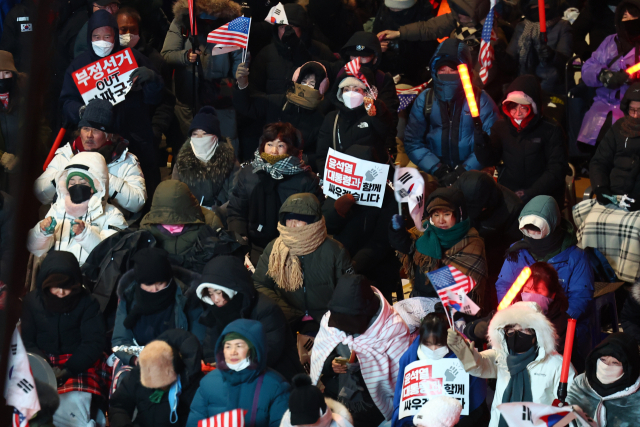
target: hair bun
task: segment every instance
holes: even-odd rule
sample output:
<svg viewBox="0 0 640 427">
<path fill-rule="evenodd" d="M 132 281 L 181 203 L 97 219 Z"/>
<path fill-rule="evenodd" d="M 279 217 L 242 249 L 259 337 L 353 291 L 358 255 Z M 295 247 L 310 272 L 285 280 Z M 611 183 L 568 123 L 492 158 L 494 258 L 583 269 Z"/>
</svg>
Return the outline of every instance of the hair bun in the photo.
<svg viewBox="0 0 640 427">
<path fill-rule="evenodd" d="M 312 382 L 310 376 L 306 374 L 298 374 L 293 377 L 292 382 L 292 388 L 297 388 L 301 387 L 310 386 L 312 385 Z"/>
</svg>

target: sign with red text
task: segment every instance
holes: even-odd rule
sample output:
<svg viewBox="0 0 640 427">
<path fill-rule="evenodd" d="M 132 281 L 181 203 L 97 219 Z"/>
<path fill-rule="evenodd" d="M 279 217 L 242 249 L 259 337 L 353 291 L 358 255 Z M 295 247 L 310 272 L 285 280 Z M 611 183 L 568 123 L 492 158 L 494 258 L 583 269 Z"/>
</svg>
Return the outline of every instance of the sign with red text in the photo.
<svg viewBox="0 0 640 427">
<path fill-rule="evenodd" d="M 325 164 L 323 180 L 323 192 L 326 196 L 336 199 L 346 194 L 352 194 L 359 205 L 382 207 L 389 168 L 389 165 L 364 160 L 330 149 Z"/>
<path fill-rule="evenodd" d="M 91 99 L 100 98 L 110 101 L 114 105 L 122 102 L 132 86 L 132 82 L 128 82 L 130 75 L 138 66 L 134 56 L 130 48 L 126 48 L 72 72 L 72 76 L 77 87 L 85 103 L 87 105 Z"/>
<path fill-rule="evenodd" d="M 399 412 L 399 418 L 412 417 L 432 398 L 443 395 L 458 399 L 462 405 L 461 415 L 469 415 L 469 375 L 465 371 L 458 358 L 446 358 L 438 360 L 418 360 L 406 366 L 403 377 L 397 379 L 403 381 Z"/>
</svg>

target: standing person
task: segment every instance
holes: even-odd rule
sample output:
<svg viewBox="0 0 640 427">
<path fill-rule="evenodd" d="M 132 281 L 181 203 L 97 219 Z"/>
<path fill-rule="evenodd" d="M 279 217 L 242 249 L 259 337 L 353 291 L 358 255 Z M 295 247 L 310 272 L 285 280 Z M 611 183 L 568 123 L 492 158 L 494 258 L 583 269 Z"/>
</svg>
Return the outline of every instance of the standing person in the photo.
<svg viewBox="0 0 640 427">
<path fill-rule="evenodd" d="M 86 51 L 91 49 L 91 42 L 87 43 L 88 29 L 88 24 L 86 21 L 78 32 L 75 40 L 75 44 L 73 50 L 73 58 L 76 58 Z M 92 14 L 100 10 L 103 10 L 113 15 L 114 15 L 118 12 L 120 5 L 120 0 L 88 0 L 88 5 L 91 9 Z"/>
<path fill-rule="evenodd" d="M 0 50 L 10 52 L 14 57 L 17 68 L 20 72 L 27 73 L 31 73 L 31 63 L 34 52 L 32 48 L 34 36 L 35 32 L 33 26 L 36 20 L 38 8 L 37 6 L 38 2 L 33 0 L 26 0 L 19 2 L 14 2 L 14 5 L 4 19 L 0 41 Z"/>
<path fill-rule="evenodd" d="M 15 170 L 18 164 L 18 142 L 22 131 L 24 127 L 24 122 L 21 118 L 20 113 L 23 102 L 23 98 L 20 84 L 23 80 L 24 75 L 20 74 L 15 67 L 13 56 L 10 52 L 0 50 L 0 152 L 0 165 L 2 169 L 0 176 L 0 185 L 4 190 L 8 190 L 9 186 L 9 182 L 8 175 Z"/>
<path fill-rule="evenodd" d="M 196 427 L 199 421 L 230 410 L 239 409 L 246 409 L 245 424 L 259 427 L 278 427 L 287 408 L 290 386 L 281 375 L 267 367 L 264 329 L 259 321 L 239 319 L 230 323 L 223 331 L 216 345 L 216 369 L 204 377 L 192 402 L 187 427 Z"/>
</svg>

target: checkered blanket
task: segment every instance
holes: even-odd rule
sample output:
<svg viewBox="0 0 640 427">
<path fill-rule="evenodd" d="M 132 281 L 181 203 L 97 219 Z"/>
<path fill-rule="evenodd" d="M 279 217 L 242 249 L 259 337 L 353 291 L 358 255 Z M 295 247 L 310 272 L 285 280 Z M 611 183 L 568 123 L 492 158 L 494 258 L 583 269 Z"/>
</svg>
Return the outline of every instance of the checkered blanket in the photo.
<svg viewBox="0 0 640 427">
<path fill-rule="evenodd" d="M 640 276 L 640 211 L 630 212 L 616 207 L 612 204 L 605 206 L 598 204 L 594 198 L 577 204 L 573 209 L 573 214 L 577 229 L 578 246 L 582 248 L 593 247 L 603 253 L 616 273 L 617 277 L 626 282 L 635 282 Z"/>
<path fill-rule="evenodd" d="M 58 387 L 58 394 L 62 394 L 74 391 L 79 391 L 86 392 L 107 398 L 109 395 L 109 389 L 111 377 L 111 369 L 106 362 L 106 354 L 93 365 L 93 366 L 86 371 L 76 376 L 72 376 L 63 384 Z M 57 367 L 62 369 L 72 354 L 54 355 L 47 354 L 48 363 L 53 367 Z"/>
</svg>

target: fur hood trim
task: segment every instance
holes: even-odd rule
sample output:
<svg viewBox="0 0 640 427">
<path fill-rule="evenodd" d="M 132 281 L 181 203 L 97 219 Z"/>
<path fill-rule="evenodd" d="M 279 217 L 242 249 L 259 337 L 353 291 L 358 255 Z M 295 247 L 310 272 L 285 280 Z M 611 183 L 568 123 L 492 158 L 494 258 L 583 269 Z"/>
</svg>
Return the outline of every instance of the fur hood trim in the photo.
<svg viewBox="0 0 640 427">
<path fill-rule="evenodd" d="M 153 389 L 159 389 L 173 384 L 178 379 L 174 366 L 174 358 L 175 356 L 173 348 L 166 342 L 159 340 L 155 340 L 145 346 L 138 358 L 138 364 L 140 371 L 140 378 L 142 386 Z"/>
<path fill-rule="evenodd" d="M 353 419 L 348 409 L 342 404 L 325 396 L 325 402 L 327 406 L 327 411 L 319 418 L 317 422 L 313 424 L 292 426 L 290 419 L 291 414 L 289 410 L 286 411 L 281 422 L 280 427 L 353 427 Z"/>
<path fill-rule="evenodd" d="M 640 304 L 640 279 L 637 279 L 635 283 L 632 286 L 630 290 L 630 294 L 632 298 L 634 298 L 637 303 Z"/>
<path fill-rule="evenodd" d="M 188 138 L 179 150 L 175 168 L 176 167 L 181 180 L 191 188 L 196 187 L 204 181 L 210 182 L 215 196 L 219 193 L 222 188 L 224 183 L 231 174 L 236 163 L 233 148 L 229 139 L 225 141 L 220 141 L 213 157 L 206 163 L 198 159 L 195 155 Z"/>
<path fill-rule="evenodd" d="M 225 19 L 232 20 L 242 15 L 242 10 L 240 5 L 230 0 L 194 0 L 196 14 L 204 13 Z M 177 0 L 173 6 L 173 12 L 175 16 L 177 16 L 188 11 L 188 0 Z"/>
<path fill-rule="evenodd" d="M 508 325 L 518 324 L 525 328 L 535 329 L 537 342 L 545 354 L 539 355 L 538 359 L 555 353 L 557 335 L 555 329 L 551 323 L 542 312 L 540 308 L 536 303 L 528 302 L 518 302 L 503 310 L 496 313 L 489 325 L 489 338 L 491 346 L 502 355 L 507 355 L 506 342 L 504 332 L 504 327 Z"/>
</svg>

